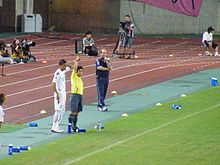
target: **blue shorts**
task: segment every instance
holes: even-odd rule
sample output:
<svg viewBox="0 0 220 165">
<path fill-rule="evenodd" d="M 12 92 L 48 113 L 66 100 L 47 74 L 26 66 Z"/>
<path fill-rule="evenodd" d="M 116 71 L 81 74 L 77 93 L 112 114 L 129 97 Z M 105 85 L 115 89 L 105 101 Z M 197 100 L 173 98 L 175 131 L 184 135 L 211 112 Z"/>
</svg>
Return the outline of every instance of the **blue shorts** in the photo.
<svg viewBox="0 0 220 165">
<path fill-rule="evenodd" d="M 133 41 L 133 37 L 131 37 L 125 36 L 122 42 L 123 47 L 126 47 L 131 48 L 132 46 Z"/>
<path fill-rule="evenodd" d="M 82 95 L 78 94 L 71 94 L 70 99 L 70 108 L 71 112 L 81 112 L 83 110 L 82 99 Z"/>
</svg>

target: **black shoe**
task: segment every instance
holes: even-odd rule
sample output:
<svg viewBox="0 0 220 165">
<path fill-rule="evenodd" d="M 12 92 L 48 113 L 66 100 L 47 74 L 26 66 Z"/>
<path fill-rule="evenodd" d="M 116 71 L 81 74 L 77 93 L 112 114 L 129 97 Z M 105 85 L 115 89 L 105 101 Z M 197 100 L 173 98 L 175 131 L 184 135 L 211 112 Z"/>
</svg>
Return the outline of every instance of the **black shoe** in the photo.
<svg viewBox="0 0 220 165">
<path fill-rule="evenodd" d="M 78 127 L 76 127 L 72 129 L 73 134 L 74 133 L 77 133 L 78 131 Z"/>
</svg>

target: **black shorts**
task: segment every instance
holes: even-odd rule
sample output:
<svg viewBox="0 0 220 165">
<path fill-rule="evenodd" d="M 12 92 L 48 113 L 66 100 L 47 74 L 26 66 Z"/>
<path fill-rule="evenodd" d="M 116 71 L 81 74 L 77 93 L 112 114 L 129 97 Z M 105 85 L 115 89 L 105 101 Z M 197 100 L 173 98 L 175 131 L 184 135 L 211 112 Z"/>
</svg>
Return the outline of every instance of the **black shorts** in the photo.
<svg viewBox="0 0 220 165">
<path fill-rule="evenodd" d="M 217 46 L 218 48 L 218 44 L 212 41 L 213 42 L 206 42 L 208 41 L 204 42 L 204 46 L 207 47 L 213 46 L 211 47 L 215 49 Z"/>
<path fill-rule="evenodd" d="M 217 48 L 218 46 L 219 45 L 213 42 L 212 45 L 212 46 L 215 50 L 216 46 Z"/>
<path fill-rule="evenodd" d="M 71 94 L 70 101 L 70 108 L 71 112 L 81 112 L 83 109 L 82 99 L 82 95 L 78 94 Z"/>
</svg>

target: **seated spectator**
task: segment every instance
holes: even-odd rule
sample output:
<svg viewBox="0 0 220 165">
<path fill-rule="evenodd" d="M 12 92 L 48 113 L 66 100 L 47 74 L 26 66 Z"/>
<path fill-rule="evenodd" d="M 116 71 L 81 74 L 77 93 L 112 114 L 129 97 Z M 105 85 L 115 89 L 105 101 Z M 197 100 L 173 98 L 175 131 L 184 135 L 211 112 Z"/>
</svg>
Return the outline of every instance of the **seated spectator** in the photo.
<svg viewBox="0 0 220 165">
<path fill-rule="evenodd" d="M 87 33 L 86 31 L 85 37 L 83 39 L 83 49 L 85 54 L 89 56 L 97 56 L 98 54 L 98 50 L 96 46 L 95 47 L 95 42 L 92 36 L 92 34 L 89 30 Z"/>
<path fill-rule="evenodd" d="M 11 54 L 10 54 L 8 49 L 5 49 L 1 54 L 2 57 L 6 58 L 10 58 L 11 56 Z"/>
<path fill-rule="evenodd" d="M 4 49 L 0 51 L 0 63 L 4 65 L 5 64 L 13 64 L 14 62 L 12 58 L 11 59 L 11 54 L 9 53 L 9 49 L 8 48 L 4 48 Z"/>
<path fill-rule="evenodd" d="M 211 27 L 208 27 L 207 31 L 203 34 L 203 36 L 202 41 L 205 48 L 206 54 L 207 55 L 213 56 L 211 55 L 213 54 L 209 52 L 211 46 L 213 49 L 215 49 L 215 53 L 214 56 L 220 56 L 220 54 L 218 52 L 219 45 L 218 44 L 214 42 L 213 37 L 213 31 L 216 30 Z"/>
<path fill-rule="evenodd" d="M 11 46 L 12 48 L 12 56 L 13 60 L 17 63 L 24 63 L 24 59 L 23 61 L 24 58 L 22 48 L 20 44 L 20 41 L 17 39 L 15 39 L 12 44 Z"/>
<path fill-rule="evenodd" d="M 4 49 L 5 51 L 6 44 L 2 41 L 0 41 L 0 53 L 3 53 Z"/>
</svg>

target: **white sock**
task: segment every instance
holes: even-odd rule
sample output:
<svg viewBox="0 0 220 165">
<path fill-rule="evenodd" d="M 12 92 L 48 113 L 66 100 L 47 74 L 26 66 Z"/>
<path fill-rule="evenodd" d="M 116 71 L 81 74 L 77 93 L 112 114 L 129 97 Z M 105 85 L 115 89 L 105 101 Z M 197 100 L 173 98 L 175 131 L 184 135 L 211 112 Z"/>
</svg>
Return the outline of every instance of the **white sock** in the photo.
<svg viewBox="0 0 220 165">
<path fill-rule="evenodd" d="M 59 118 L 59 114 L 58 111 L 55 111 L 53 118 L 53 121 L 52 130 L 54 130 L 58 129 L 57 122 Z"/>
<path fill-rule="evenodd" d="M 59 115 L 56 125 L 57 123 L 57 128 L 60 129 L 60 126 L 59 126 L 62 119 L 62 116 L 64 115 L 59 114 Z"/>
</svg>

